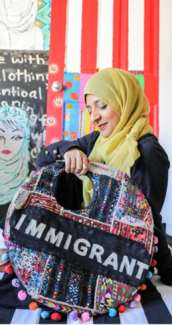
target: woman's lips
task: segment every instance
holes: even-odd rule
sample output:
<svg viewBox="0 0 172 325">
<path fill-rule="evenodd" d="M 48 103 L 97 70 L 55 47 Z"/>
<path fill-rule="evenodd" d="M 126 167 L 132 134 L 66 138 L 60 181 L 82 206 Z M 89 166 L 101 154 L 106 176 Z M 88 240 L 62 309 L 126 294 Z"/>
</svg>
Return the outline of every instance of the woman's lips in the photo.
<svg viewBox="0 0 172 325">
<path fill-rule="evenodd" d="M 100 130 L 104 130 L 106 128 L 107 124 L 107 122 L 105 123 L 101 123 L 103 124 L 98 125 L 98 127 Z"/>
<path fill-rule="evenodd" d="M 2 153 L 7 155 L 11 153 L 11 150 L 5 149 L 1 151 L 3 152 Z"/>
</svg>

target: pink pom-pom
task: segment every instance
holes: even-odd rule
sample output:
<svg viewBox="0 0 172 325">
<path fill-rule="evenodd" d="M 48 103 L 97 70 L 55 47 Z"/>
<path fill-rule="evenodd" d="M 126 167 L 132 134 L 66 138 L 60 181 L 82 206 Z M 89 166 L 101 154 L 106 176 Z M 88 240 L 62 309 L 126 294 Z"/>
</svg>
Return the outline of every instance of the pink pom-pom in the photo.
<svg viewBox="0 0 172 325">
<path fill-rule="evenodd" d="M 89 312 L 84 312 L 81 314 L 81 318 L 83 322 L 86 322 L 90 320 L 90 316 Z"/>
<path fill-rule="evenodd" d="M 23 301 L 27 298 L 27 294 L 24 290 L 20 290 L 17 295 L 19 300 L 22 301 Z"/>
<path fill-rule="evenodd" d="M 136 302 L 140 302 L 141 300 L 141 296 L 142 295 L 138 294 L 134 296 L 134 301 Z"/>
</svg>

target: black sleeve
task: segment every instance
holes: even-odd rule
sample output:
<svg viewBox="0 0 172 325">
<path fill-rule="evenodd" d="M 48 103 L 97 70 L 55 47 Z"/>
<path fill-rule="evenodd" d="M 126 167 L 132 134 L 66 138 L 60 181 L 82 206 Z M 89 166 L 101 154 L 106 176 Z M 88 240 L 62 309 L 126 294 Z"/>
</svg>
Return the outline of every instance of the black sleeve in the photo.
<svg viewBox="0 0 172 325">
<path fill-rule="evenodd" d="M 140 141 L 139 148 L 141 156 L 136 162 L 131 171 L 131 176 L 134 181 L 143 192 L 145 195 L 154 213 L 160 213 L 165 197 L 167 188 L 168 178 L 168 172 L 170 164 L 166 153 L 159 143 L 155 136 L 149 136 Z"/>
<path fill-rule="evenodd" d="M 52 144 L 42 149 L 42 150 L 38 156 L 36 163 L 37 167 L 42 167 L 54 162 L 58 159 L 61 159 L 66 151 L 70 150 L 73 148 L 77 148 L 82 151 L 88 156 L 90 153 L 99 134 L 100 133 L 96 131 L 87 135 L 72 141 L 63 140 Z"/>
</svg>

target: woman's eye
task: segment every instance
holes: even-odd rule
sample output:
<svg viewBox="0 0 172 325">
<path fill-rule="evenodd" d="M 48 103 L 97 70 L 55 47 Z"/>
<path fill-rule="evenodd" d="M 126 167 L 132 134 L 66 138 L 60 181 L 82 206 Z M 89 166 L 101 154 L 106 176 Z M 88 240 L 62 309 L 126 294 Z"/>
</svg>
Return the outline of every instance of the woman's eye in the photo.
<svg viewBox="0 0 172 325">
<path fill-rule="evenodd" d="M 18 136 L 20 135 L 16 136 L 18 135 L 11 137 L 11 139 L 18 141 L 23 139 L 23 136 Z"/>
<path fill-rule="evenodd" d="M 107 105 L 105 104 L 102 105 L 101 106 L 100 104 L 99 109 L 103 110 L 107 108 Z"/>
</svg>

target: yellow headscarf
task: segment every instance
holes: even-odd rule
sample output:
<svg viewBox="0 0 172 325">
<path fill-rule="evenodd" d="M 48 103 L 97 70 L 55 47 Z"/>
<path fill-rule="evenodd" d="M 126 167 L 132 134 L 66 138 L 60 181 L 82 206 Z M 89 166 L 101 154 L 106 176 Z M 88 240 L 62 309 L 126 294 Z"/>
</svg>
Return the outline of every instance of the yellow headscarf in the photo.
<svg viewBox="0 0 172 325">
<path fill-rule="evenodd" d="M 92 94 L 98 97 L 106 104 L 110 106 L 115 111 L 120 113 L 120 120 L 113 132 L 109 137 L 104 137 L 100 134 L 89 156 L 89 159 L 98 162 L 104 163 L 122 171 L 130 175 L 130 170 L 134 163 L 139 158 L 140 154 L 138 147 L 138 139 L 148 133 L 152 133 L 152 129 L 149 123 L 149 104 L 139 83 L 136 78 L 132 74 L 120 69 L 112 68 L 106 68 L 94 74 L 88 81 L 84 90 L 84 95 Z M 83 187 L 84 205 L 86 206 L 90 202 L 92 194 L 92 185 L 88 178 L 84 176 Z"/>
</svg>

